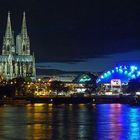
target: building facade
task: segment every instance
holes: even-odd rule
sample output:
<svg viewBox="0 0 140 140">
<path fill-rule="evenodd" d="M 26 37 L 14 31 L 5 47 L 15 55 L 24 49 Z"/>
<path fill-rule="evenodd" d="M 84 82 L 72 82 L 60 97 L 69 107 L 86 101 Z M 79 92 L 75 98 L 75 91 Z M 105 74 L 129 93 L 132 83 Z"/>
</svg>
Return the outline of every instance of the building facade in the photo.
<svg viewBox="0 0 140 140">
<path fill-rule="evenodd" d="M 11 24 L 10 14 L 8 11 L 8 15 L 6 29 L 5 34 L 3 38 L 2 55 L 0 55 L 0 75 L 6 79 L 8 80 L 11 79 L 19 77 L 30 77 L 33 79 L 37 78 L 36 77 L 35 60 L 34 54 L 32 55 L 31 56 L 30 49 L 30 41 L 27 30 L 26 22 L 25 11 L 23 14 L 22 25 L 20 35 L 19 33 L 16 37 L 16 41 L 15 43 L 14 36 Z"/>
</svg>

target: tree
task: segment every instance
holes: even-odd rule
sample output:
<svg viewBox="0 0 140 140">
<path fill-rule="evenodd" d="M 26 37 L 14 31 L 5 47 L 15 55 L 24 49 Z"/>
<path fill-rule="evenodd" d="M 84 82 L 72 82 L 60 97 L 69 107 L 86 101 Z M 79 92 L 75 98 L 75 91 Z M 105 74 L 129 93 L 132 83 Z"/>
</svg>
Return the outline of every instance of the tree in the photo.
<svg viewBox="0 0 140 140">
<path fill-rule="evenodd" d="M 64 87 L 64 83 L 60 81 L 52 81 L 50 84 L 50 88 L 52 91 L 57 93 L 57 96 L 59 92 L 63 91 Z"/>
<path fill-rule="evenodd" d="M 95 78 L 94 80 L 86 82 L 85 81 L 85 86 L 84 87 L 86 88 L 86 92 L 90 94 L 93 92 L 95 92 L 97 87 L 96 80 Z"/>
<path fill-rule="evenodd" d="M 32 82 L 32 79 L 29 77 L 25 77 L 24 80 L 26 82 Z"/>
<path fill-rule="evenodd" d="M 71 91 L 71 87 L 69 86 L 64 86 L 63 89 L 64 92 L 67 93 Z"/>
<path fill-rule="evenodd" d="M 5 85 L 0 85 L 0 98 L 2 99 L 4 97 L 12 97 L 16 94 L 13 93 L 15 93 L 15 89 L 13 85 L 7 84 Z"/>
<path fill-rule="evenodd" d="M 15 78 L 9 81 L 9 82 L 13 82 L 14 86 L 15 84 L 15 89 L 16 95 L 24 95 L 25 93 L 24 89 L 24 85 L 25 79 L 21 77 L 17 77 L 19 78 Z"/>
<path fill-rule="evenodd" d="M 138 79 L 131 79 L 128 83 L 127 93 L 128 92 L 132 92 L 133 93 L 139 90 L 140 90 L 140 78 L 136 78 Z"/>
</svg>

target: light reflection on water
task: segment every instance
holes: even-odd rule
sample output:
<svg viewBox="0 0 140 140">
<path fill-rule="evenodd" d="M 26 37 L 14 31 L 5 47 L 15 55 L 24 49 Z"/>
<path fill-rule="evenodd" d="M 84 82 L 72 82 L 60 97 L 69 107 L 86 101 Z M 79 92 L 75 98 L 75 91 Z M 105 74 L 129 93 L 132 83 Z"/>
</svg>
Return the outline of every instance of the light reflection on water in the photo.
<svg viewBox="0 0 140 140">
<path fill-rule="evenodd" d="M 44 140 L 42 139 L 51 140 L 78 140 L 76 139 L 85 140 L 126 140 L 140 140 L 140 107 L 133 107 L 128 105 L 114 104 L 89 105 L 82 104 L 78 105 L 71 105 L 73 104 L 68 105 L 62 104 L 63 105 L 43 104 L 29 104 L 27 105 L 23 105 L 19 106 L 13 105 L 0 106 L 0 139 L 5 140 L 16 140 L 14 139 L 20 140 L 24 139 L 29 140 Z"/>
<path fill-rule="evenodd" d="M 98 106 L 97 124 L 97 136 L 99 140 L 140 140 L 140 107 L 134 107 L 126 105 L 116 104 L 109 104 L 111 105 L 105 104 L 107 105 L 100 105 Z"/>
</svg>

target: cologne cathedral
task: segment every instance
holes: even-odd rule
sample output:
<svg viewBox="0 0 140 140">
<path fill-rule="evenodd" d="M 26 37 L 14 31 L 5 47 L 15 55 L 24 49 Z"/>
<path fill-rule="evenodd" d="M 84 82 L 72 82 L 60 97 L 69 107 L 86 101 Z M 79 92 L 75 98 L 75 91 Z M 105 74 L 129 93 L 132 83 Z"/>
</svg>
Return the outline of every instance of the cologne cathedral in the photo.
<svg viewBox="0 0 140 140">
<path fill-rule="evenodd" d="M 33 79 L 37 78 L 36 77 L 35 60 L 35 59 L 34 55 L 31 55 L 30 50 L 30 41 L 27 30 L 25 13 L 24 11 L 23 16 L 22 22 L 21 31 L 16 37 L 16 41 L 15 43 L 13 31 L 12 29 L 10 17 L 10 13 L 8 11 L 8 15 L 6 29 L 3 39 L 2 54 L 1 56 L 0 54 L 0 75 L 7 80 L 19 77 L 29 77 Z"/>
</svg>

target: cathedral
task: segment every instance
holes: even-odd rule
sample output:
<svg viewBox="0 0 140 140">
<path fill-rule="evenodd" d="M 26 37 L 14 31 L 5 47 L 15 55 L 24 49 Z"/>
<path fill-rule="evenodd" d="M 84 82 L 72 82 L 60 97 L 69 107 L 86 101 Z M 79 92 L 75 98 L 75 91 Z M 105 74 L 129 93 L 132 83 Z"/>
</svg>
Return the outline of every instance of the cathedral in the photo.
<svg viewBox="0 0 140 140">
<path fill-rule="evenodd" d="M 0 74 L 3 78 L 7 80 L 19 77 L 29 77 L 33 79 L 37 78 L 36 77 L 35 60 L 34 54 L 32 55 L 31 56 L 30 49 L 30 41 L 27 30 L 25 13 L 24 11 L 23 16 L 22 22 L 21 31 L 16 37 L 16 41 L 15 43 L 14 36 L 11 24 L 10 13 L 8 12 L 7 22 L 5 34 L 4 34 L 3 38 L 2 55 L 0 55 Z"/>
</svg>

